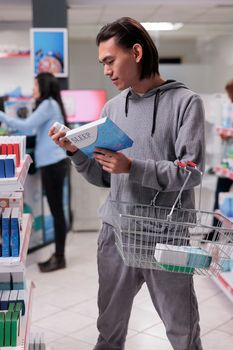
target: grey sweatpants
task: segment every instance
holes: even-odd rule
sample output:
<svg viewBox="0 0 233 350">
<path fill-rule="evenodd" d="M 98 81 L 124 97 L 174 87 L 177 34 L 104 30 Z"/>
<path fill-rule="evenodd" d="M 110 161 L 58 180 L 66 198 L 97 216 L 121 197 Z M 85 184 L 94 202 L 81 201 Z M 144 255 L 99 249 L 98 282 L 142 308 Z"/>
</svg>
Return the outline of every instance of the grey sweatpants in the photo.
<svg viewBox="0 0 233 350">
<path fill-rule="evenodd" d="M 94 350 L 124 350 L 124 346 L 127 333 L 128 324 L 134 297 L 140 289 L 143 283 L 146 282 L 153 303 L 156 310 L 164 324 L 166 329 L 167 336 L 174 350 L 202 350 L 200 338 L 199 315 L 196 297 L 193 286 L 193 281 L 192 276 L 180 273 L 172 273 L 155 270 L 133 268 L 125 266 L 117 250 L 115 243 L 113 227 L 103 223 L 98 242 L 98 257 L 99 289 L 98 298 L 99 314 L 97 325 L 99 332 L 99 337 Z"/>
</svg>

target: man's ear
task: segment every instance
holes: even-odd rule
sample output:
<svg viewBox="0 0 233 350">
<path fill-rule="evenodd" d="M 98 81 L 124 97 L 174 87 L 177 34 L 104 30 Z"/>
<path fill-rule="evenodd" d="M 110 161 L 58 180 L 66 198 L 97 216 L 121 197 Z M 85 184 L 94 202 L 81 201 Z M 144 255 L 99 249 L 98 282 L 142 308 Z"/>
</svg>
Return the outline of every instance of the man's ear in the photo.
<svg viewBox="0 0 233 350">
<path fill-rule="evenodd" d="M 141 61 L 143 52 L 142 46 L 138 43 L 137 43 L 133 45 L 133 52 L 135 59 L 136 62 L 139 63 Z"/>
</svg>

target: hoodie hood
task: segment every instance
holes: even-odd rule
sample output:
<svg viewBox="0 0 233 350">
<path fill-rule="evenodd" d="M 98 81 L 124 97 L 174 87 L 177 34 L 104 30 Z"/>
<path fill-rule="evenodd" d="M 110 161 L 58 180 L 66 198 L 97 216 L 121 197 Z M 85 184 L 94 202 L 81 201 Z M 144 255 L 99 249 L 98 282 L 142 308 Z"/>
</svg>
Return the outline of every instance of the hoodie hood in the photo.
<svg viewBox="0 0 233 350">
<path fill-rule="evenodd" d="M 152 137 L 155 131 L 156 121 L 157 110 L 159 101 L 159 97 L 168 90 L 175 89 L 183 88 L 187 89 L 187 88 L 183 83 L 177 82 L 174 80 L 167 80 L 161 85 L 147 92 L 141 96 L 134 92 L 132 88 L 125 89 L 122 93 L 124 97 L 125 95 L 125 114 L 126 118 L 128 116 L 129 104 L 129 100 L 132 99 L 137 99 L 146 98 L 150 97 L 154 95 L 154 101 L 153 116 L 153 120 L 151 132 Z"/>
</svg>

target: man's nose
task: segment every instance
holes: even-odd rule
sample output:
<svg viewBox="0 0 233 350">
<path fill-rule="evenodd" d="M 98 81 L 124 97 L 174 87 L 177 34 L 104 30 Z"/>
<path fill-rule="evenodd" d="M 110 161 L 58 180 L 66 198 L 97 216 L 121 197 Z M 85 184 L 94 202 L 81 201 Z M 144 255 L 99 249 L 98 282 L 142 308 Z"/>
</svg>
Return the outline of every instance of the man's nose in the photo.
<svg viewBox="0 0 233 350">
<path fill-rule="evenodd" d="M 112 74 L 112 70 L 109 66 L 105 65 L 104 68 L 104 75 L 109 76 L 113 75 Z"/>
</svg>

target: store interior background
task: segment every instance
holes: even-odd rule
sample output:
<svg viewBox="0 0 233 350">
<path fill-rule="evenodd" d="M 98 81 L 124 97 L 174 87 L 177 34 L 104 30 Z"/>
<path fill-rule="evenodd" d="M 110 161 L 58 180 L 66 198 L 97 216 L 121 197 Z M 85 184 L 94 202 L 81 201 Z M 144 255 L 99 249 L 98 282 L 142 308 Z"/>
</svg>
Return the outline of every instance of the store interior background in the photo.
<svg viewBox="0 0 233 350">
<path fill-rule="evenodd" d="M 152 0 L 146 0 L 142 2 L 138 0 L 118 0 L 116 5 L 115 0 L 87 0 L 83 1 L 75 0 L 67 0 L 68 8 L 69 52 L 69 89 L 107 89 L 109 98 L 116 94 L 116 90 L 103 75 L 102 68 L 98 62 L 97 49 L 95 43 L 95 36 L 102 25 L 124 15 L 128 15 L 144 22 L 153 21 L 184 23 L 183 27 L 177 31 L 152 33 L 162 58 L 180 57 L 183 62 L 179 65 L 161 65 L 161 75 L 180 80 L 187 84 L 190 88 L 200 93 L 208 93 L 223 92 L 225 83 L 232 75 L 233 57 L 233 0 L 163 0 L 158 1 Z M 32 25 L 32 8 L 30 0 L 0 0 L 0 51 L 5 48 L 30 49 L 30 35 L 29 30 Z M 0 95 L 20 84 L 25 94 L 31 93 L 32 83 L 32 71 L 29 57 L 25 58 L 1 60 L 0 71 L 1 80 L 0 89 Z"/>
<path fill-rule="evenodd" d="M 233 78 L 233 0 L 67 0 L 68 9 L 69 61 L 69 89 L 106 89 L 108 100 L 119 92 L 103 74 L 103 69 L 98 60 L 98 50 L 95 43 L 95 37 L 102 25 L 122 16 L 130 16 L 144 22 L 157 21 L 181 22 L 185 25 L 179 31 L 152 33 L 161 58 L 181 58 L 182 64 L 160 64 L 160 74 L 167 79 L 174 79 L 184 82 L 189 88 L 205 97 L 216 98 L 225 94 L 224 88 L 227 81 Z M 97 213 L 97 209 L 106 197 L 108 190 L 95 187 L 89 184 L 73 170 L 71 176 L 72 208 L 74 216 L 73 227 L 74 235 L 69 234 L 68 267 L 64 272 L 47 276 L 39 274 L 35 261 L 43 260 L 45 256 L 54 250 L 50 245 L 27 256 L 28 274 L 36 283 L 35 299 L 33 303 L 32 331 L 43 333 L 52 349 L 72 349 L 89 350 L 94 347 L 85 344 L 94 344 L 97 336 L 96 325 L 97 312 L 96 303 L 97 282 L 96 263 L 96 238 L 100 223 Z M 206 350 L 219 349 L 221 343 L 225 349 L 231 349 L 232 341 L 232 304 L 219 296 L 219 290 L 212 284 L 198 277 L 196 280 L 202 320 L 201 326 L 203 334 L 207 336 L 203 339 Z M 32 0 L 0 0 L 0 53 L 5 50 L 30 50 L 30 29 L 32 25 Z M 152 321 L 150 299 L 145 288 L 136 301 L 130 325 L 129 339 L 129 350 L 141 349 L 146 350 L 155 348 L 154 343 L 145 348 L 145 344 L 155 334 L 165 342 L 166 336 L 158 320 L 155 327 L 149 328 Z M 11 58 L 5 59 L 0 57 L 0 96 L 20 86 L 24 95 L 31 94 L 33 83 L 32 69 L 30 57 Z M 207 169 L 219 162 L 220 140 L 214 130 L 220 121 L 220 110 L 216 108 L 206 115 L 207 137 Z M 216 176 L 206 173 L 203 182 L 202 208 L 212 211 Z M 158 349 L 170 349 L 167 343 L 158 342 Z M 68 337 L 58 341 L 57 337 L 68 333 Z M 71 290 L 67 288 L 71 280 L 73 284 Z M 142 302 L 146 305 L 144 310 L 140 309 Z M 148 331 L 143 332 L 146 323 Z M 78 244 L 84 249 L 80 251 Z M 87 327 L 92 318 L 91 326 Z M 61 294 L 63 299 L 61 306 Z"/>
</svg>

